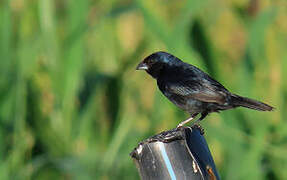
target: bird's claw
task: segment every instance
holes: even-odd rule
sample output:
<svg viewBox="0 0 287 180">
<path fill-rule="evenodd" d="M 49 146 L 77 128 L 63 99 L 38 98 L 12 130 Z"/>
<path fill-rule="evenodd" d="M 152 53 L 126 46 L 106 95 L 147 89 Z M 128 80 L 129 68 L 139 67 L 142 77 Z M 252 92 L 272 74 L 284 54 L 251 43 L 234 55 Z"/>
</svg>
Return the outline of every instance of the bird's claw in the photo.
<svg viewBox="0 0 287 180">
<path fill-rule="evenodd" d="M 181 130 L 183 127 L 183 125 L 179 124 L 178 124 L 176 128 L 176 130 Z"/>
<path fill-rule="evenodd" d="M 184 126 L 182 125 L 184 124 L 179 123 L 176 128 L 178 129 Z"/>
<path fill-rule="evenodd" d="M 191 127 L 194 128 L 199 129 L 201 135 L 202 135 L 206 132 L 204 132 L 204 128 L 202 127 L 198 124 L 195 124 Z"/>
</svg>

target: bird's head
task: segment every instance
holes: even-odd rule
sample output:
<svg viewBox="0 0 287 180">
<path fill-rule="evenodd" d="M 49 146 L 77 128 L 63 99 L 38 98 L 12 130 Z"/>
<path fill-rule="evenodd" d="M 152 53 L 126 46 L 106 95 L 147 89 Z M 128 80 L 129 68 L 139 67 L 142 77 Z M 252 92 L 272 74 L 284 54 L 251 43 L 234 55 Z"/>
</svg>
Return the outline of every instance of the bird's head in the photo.
<svg viewBox="0 0 287 180">
<path fill-rule="evenodd" d="M 156 52 L 146 57 L 143 61 L 139 63 L 136 69 L 137 70 L 144 70 L 152 76 L 152 77 L 157 78 L 161 71 L 165 68 L 171 66 L 176 65 L 181 62 L 179 59 L 172 55 L 168 53 L 160 51 L 161 52 Z"/>
</svg>

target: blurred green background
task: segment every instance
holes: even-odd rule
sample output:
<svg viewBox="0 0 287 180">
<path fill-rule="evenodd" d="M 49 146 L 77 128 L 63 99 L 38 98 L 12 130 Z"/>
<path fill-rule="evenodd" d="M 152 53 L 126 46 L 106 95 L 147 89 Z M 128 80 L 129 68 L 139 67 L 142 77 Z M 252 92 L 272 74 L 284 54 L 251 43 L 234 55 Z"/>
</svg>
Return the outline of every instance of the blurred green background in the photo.
<svg viewBox="0 0 287 180">
<path fill-rule="evenodd" d="M 119 1 L 112 0 L 1 0 L 0 5 L 0 145 L 0 179 L 99 179 L 103 180 L 118 179 L 139 179 L 137 171 L 129 154 L 139 141 L 164 130 L 173 128 L 188 116 L 168 101 L 159 91 L 154 80 L 144 72 L 136 72 L 135 68 L 138 62 L 151 53 L 160 50 L 168 51 L 187 62 L 196 65 L 211 75 L 233 92 L 260 100 L 276 107 L 274 112 L 259 112 L 241 108 L 212 114 L 201 123 L 205 130 L 205 135 L 222 179 L 287 179 L 287 123 L 285 119 L 287 107 L 287 4 L 285 0 L 126 0 Z"/>
</svg>

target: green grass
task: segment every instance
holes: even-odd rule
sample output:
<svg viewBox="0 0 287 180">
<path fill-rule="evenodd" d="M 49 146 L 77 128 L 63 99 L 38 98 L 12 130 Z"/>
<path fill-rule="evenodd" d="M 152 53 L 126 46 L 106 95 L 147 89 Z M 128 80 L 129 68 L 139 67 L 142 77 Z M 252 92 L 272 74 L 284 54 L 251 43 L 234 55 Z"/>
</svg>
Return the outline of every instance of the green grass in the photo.
<svg viewBox="0 0 287 180">
<path fill-rule="evenodd" d="M 206 132 L 206 137 L 222 179 L 287 179 L 287 124 L 285 120 L 287 104 L 287 43 L 286 4 L 284 0 L 272 1 L 258 1 L 258 8 L 251 9 L 249 1 L 207 1 L 193 0 L 179 1 L 153 0 L 117 1 L 100 1 L 82 0 L 60 1 L 42 0 L 36 1 L 4 0 L 0 5 L 0 140 L 0 179 L 139 179 L 137 171 L 129 154 L 138 142 L 163 130 L 171 129 L 188 116 L 168 101 L 157 89 L 155 81 L 143 72 L 136 72 L 135 67 L 140 60 L 154 51 L 165 50 L 199 67 L 215 77 L 233 92 L 267 102 L 277 108 L 272 112 L 258 112 L 241 108 L 210 115 L 202 124 Z"/>
</svg>

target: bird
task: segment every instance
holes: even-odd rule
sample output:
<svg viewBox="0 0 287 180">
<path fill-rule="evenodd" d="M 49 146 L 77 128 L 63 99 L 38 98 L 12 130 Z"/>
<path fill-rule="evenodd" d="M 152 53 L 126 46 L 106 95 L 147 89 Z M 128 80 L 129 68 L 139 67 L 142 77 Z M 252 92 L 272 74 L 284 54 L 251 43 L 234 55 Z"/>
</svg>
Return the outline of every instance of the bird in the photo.
<svg viewBox="0 0 287 180">
<path fill-rule="evenodd" d="M 178 107 L 184 111 L 189 113 L 190 117 L 177 125 L 177 129 L 181 127 L 193 120 L 196 116 L 201 115 L 193 124 L 196 124 L 204 119 L 209 113 L 218 112 L 239 107 L 242 107 L 260 111 L 272 111 L 274 108 L 268 104 L 232 93 L 228 90 L 220 83 L 204 72 L 195 66 L 184 62 L 175 56 L 163 51 L 158 51 L 148 56 L 137 65 L 136 70 L 144 70 L 157 81 L 157 85 L 162 94 Z"/>
</svg>

